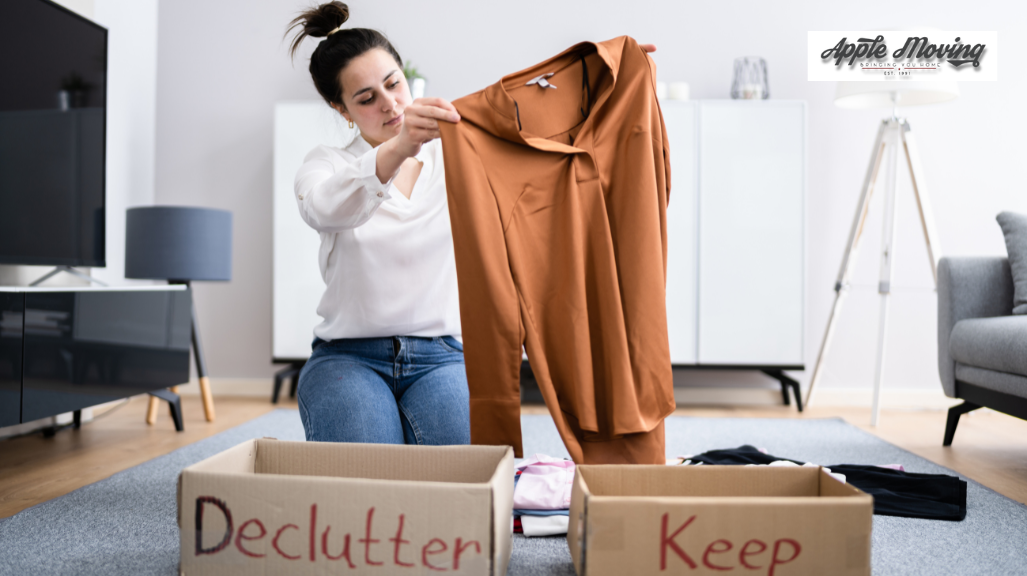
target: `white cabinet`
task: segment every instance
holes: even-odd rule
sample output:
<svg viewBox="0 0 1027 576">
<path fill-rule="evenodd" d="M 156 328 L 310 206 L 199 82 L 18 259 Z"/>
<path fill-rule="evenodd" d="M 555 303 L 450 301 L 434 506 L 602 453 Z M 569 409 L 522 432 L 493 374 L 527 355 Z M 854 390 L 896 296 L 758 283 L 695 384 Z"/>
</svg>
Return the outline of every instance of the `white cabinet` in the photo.
<svg viewBox="0 0 1027 576">
<path fill-rule="evenodd" d="M 671 149 L 671 193 L 668 211 L 668 256 L 667 311 L 672 363 L 680 365 L 776 367 L 799 367 L 803 366 L 806 106 L 804 101 L 771 101 L 717 100 L 681 102 L 661 101 Z"/>
<path fill-rule="evenodd" d="M 671 183 L 670 199 L 667 211 L 668 229 L 667 308 L 670 351 L 672 364 L 695 364 L 697 360 L 698 230 L 697 222 L 698 204 L 697 104 L 690 102 L 675 102 L 670 105 L 660 102 L 670 143 Z"/>
</svg>

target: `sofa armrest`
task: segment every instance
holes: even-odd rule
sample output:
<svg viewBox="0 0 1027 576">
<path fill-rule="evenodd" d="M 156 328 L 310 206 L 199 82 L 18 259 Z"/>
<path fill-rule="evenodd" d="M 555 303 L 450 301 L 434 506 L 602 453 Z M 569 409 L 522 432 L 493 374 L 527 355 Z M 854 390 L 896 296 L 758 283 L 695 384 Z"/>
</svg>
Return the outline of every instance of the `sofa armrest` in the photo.
<svg viewBox="0 0 1027 576">
<path fill-rule="evenodd" d="M 952 330 L 956 323 L 964 319 L 993 317 L 1011 315 L 1013 303 L 1013 284 L 1008 259 L 1004 257 L 942 257 L 938 267 L 938 350 L 939 372 L 943 388 L 947 396 L 955 398 L 955 363 L 950 354 L 949 341 Z"/>
</svg>

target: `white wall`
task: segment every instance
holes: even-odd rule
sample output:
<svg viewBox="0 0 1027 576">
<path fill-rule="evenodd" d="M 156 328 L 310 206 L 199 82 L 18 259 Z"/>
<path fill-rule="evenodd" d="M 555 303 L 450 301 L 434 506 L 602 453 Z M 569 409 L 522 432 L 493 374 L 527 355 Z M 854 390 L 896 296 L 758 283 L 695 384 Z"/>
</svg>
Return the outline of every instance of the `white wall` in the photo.
<svg viewBox="0 0 1027 576">
<path fill-rule="evenodd" d="M 655 56 L 661 81 L 689 81 L 693 99 L 729 98 L 733 58 L 753 54 L 766 58 L 772 98 L 807 100 L 809 104 L 808 255 L 806 342 L 807 378 L 810 374 L 834 293 L 832 288 L 881 112 L 841 110 L 832 105 L 835 84 L 806 81 L 806 32 L 810 30 L 856 30 L 920 26 L 948 30 L 997 30 L 1006 54 L 1012 55 L 1027 32 L 1027 13 L 1022 2 L 981 1 L 968 10 L 963 2 L 940 0 L 929 5 L 875 1 L 855 5 L 814 2 L 743 2 L 717 3 L 580 1 L 499 3 L 446 0 L 433 2 L 352 1 L 350 25 L 378 28 L 428 77 L 428 94 L 453 99 L 487 86 L 505 75 L 536 63 L 581 40 L 604 40 L 624 33 L 659 46 Z M 310 2 L 294 0 L 177 0 L 160 4 L 157 129 L 156 203 L 208 206 L 232 210 L 235 215 L 234 281 L 197 285 L 196 298 L 211 376 L 230 378 L 267 378 L 275 369 L 270 365 L 271 193 L 272 106 L 279 99 L 317 98 L 305 68 L 313 43 L 306 43 L 294 67 L 289 61 L 282 36 L 287 22 Z M 1014 57 L 1006 56 L 999 82 L 962 84 L 960 99 L 943 105 L 910 109 L 905 113 L 919 138 L 944 255 L 1004 254 L 1004 246 L 994 215 L 1003 208 L 1027 211 L 1027 192 L 1017 164 L 1026 154 L 1027 117 L 1020 103 L 1027 88 Z M 897 251 L 886 387 L 937 390 L 935 315 L 936 301 L 907 176 L 900 171 Z M 870 387 L 873 376 L 880 210 L 875 208 L 823 382 L 824 388 Z M 701 374 L 689 380 L 727 385 L 763 384 L 765 378 L 746 374 Z M 759 293 L 754 290 L 751 301 L 738 303 L 759 313 Z"/>
<path fill-rule="evenodd" d="M 93 0 L 95 5 L 95 21 L 109 29 L 107 146 L 106 197 L 106 268 L 93 270 L 92 275 L 110 284 L 152 283 L 124 280 L 126 209 L 133 206 L 154 204 L 154 189 L 158 26 L 158 0 Z"/>
</svg>

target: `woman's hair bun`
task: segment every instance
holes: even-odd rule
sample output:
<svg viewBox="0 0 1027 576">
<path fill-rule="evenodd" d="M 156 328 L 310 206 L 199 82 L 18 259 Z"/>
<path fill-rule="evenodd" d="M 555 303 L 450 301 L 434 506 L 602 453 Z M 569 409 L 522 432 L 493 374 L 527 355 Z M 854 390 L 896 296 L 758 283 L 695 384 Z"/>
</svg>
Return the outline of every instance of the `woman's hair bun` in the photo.
<svg viewBox="0 0 1027 576">
<path fill-rule="evenodd" d="M 299 31 L 291 44 L 290 54 L 294 55 L 303 39 L 307 37 L 322 38 L 328 36 L 330 32 L 343 25 L 349 19 L 349 9 L 346 4 L 337 0 L 333 0 L 302 12 L 290 22 L 286 35 L 295 28 L 300 27 Z"/>
</svg>

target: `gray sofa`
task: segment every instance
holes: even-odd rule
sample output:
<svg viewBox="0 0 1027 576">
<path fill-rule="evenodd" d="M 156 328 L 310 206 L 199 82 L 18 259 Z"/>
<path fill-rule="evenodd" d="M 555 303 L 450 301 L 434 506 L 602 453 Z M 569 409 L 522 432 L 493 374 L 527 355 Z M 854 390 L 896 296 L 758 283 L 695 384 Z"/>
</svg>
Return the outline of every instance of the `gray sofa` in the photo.
<svg viewBox="0 0 1027 576">
<path fill-rule="evenodd" d="M 1012 315 L 1014 289 L 1008 259 L 999 257 L 945 257 L 940 260 L 938 271 L 938 357 L 941 382 L 946 396 L 965 400 L 962 404 L 950 408 L 943 444 L 950 447 L 961 414 L 982 407 L 986 407 L 1027 420 L 1027 315 Z"/>
</svg>

